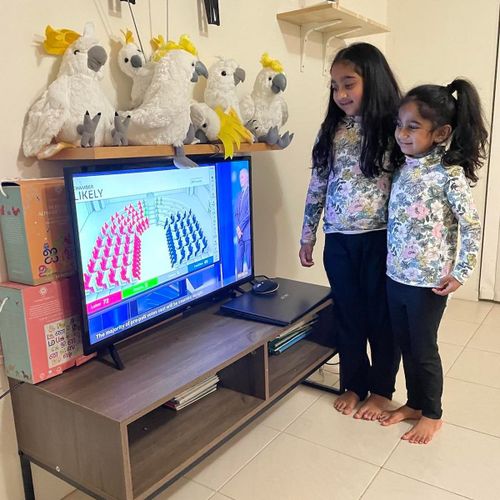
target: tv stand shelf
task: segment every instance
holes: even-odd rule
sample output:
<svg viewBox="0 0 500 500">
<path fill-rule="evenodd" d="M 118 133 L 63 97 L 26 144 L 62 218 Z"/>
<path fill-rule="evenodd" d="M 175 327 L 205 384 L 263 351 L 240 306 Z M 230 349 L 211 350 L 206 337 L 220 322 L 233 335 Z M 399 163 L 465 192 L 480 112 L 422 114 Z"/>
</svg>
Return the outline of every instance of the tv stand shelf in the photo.
<svg viewBox="0 0 500 500">
<path fill-rule="evenodd" d="M 29 463 L 33 462 L 97 498 L 123 500 L 147 498 L 182 475 L 192 466 L 319 367 L 335 353 L 331 340 L 331 302 L 327 301 L 316 309 L 319 319 L 312 334 L 280 355 L 268 356 L 267 343 L 282 331 L 281 327 L 223 316 L 218 313 L 219 304 L 153 328 L 119 346 L 119 352 L 126 368 L 121 371 L 105 363 L 95 360 L 38 385 L 22 384 L 11 394 L 25 485 L 30 481 Z M 221 377 L 218 390 L 193 404 L 177 412 L 163 406 L 170 398 L 197 382 L 216 373 Z M 32 490 L 28 489 L 25 497 L 33 498 Z"/>
</svg>

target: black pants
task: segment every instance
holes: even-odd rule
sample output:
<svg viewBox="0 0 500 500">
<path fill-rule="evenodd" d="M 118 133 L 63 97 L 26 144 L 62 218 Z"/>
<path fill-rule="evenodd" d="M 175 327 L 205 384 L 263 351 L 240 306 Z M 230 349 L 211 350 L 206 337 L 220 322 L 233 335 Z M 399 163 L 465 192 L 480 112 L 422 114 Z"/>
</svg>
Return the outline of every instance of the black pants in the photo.
<svg viewBox="0 0 500 500">
<path fill-rule="evenodd" d="M 395 337 L 401 349 L 406 382 L 408 400 L 406 405 L 411 408 L 422 411 L 423 416 L 434 419 L 440 419 L 442 414 L 441 401 L 443 386 L 443 375 L 441 361 L 438 350 L 437 339 L 438 328 L 446 305 L 447 298 L 434 294 L 431 289 L 406 285 L 387 278 L 387 289 L 390 313 Z"/>
<path fill-rule="evenodd" d="M 363 400 L 369 392 L 391 399 L 394 391 L 395 379 L 399 364 L 400 356 L 393 338 L 389 316 L 386 294 L 386 231 L 375 231 L 351 235 L 336 233 L 327 234 L 325 239 L 324 264 L 332 290 L 336 323 L 338 348 L 340 357 L 340 380 L 342 390 L 352 390 Z M 367 341 L 371 350 L 371 366 L 367 353 Z"/>
</svg>

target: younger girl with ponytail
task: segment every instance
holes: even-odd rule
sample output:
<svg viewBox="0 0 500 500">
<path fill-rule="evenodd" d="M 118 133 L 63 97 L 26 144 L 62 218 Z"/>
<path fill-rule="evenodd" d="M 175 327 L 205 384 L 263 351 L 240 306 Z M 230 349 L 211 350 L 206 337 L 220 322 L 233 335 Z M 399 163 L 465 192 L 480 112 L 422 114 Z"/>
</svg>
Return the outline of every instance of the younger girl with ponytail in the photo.
<svg viewBox="0 0 500 500">
<path fill-rule="evenodd" d="M 446 304 L 448 294 L 458 289 L 471 274 L 476 263 L 480 241 L 480 220 L 471 195 L 470 184 L 478 180 L 476 172 L 484 160 L 487 135 L 482 116 L 480 102 L 476 89 L 467 80 L 457 79 L 447 86 L 423 85 L 410 90 L 400 104 L 395 133 L 395 137 L 403 155 L 393 152 L 392 159 L 396 167 L 390 196 L 388 222 L 387 292 L 389 308 L 394 335 L 401 349 L 407 388 L 407 403 L 396 410 L 383 412 L 379 419 L 382 425 L 390 425 L 408 419 L 416 419 L 417 423 L 401 437 L 412 443 L 427 444 L 441 426 L 443 374 L 437 343 L 437 332 Z M 460 251 L 457 258 L 458 239 L 460 239 Z"/>
</svg>

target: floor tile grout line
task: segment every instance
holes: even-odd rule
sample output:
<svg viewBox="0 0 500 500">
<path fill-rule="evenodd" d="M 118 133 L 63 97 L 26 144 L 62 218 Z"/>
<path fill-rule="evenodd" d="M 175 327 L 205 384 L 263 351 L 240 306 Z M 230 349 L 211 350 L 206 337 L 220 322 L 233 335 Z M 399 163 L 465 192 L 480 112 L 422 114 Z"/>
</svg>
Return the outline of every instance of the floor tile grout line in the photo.
<svg viewBox="0 0 500 500">
<path fill-rule="evenodd" d="M 467 347 L 471 341 L 472 340 L 483 325 L 485 322 L 487 318 L 493 309 L 493 307 L 492 306 L 481 322 L 478 327 L 466 343 L 464 347 Z"/>
<path fill-rule="evenodd" d="M 371 479 L 366 487 L 361 494 L 361 495 L 358 500 L 362 500 L 362 499 L 367 492 L 370 487 L 374 482 L 380 473 L 382 469 L 382 467 L 379 467 L 378 471 L 374 474 L 373 478 Z"/>
<path fill-rule="evenodd" d="M 299 418 L 305 413 L 315 404 L 322 398 L 327 391 L 323 391 L 320 389 L 313 388 L 313 390 L 318 392 L 320 393 L 316 399 L 310 404 L 299 414 L 281 430 L 280 431 L 280 432 L 284 432 Z"/>
<path fill-rule="evenodd" d="M 493 386 L 469 380 L 454 376 L 446 375 L 445 378 L 449 378 L 450 379 L 459 381 L 472 384 L 476 386 L 486 387 L 492 389 L 494 389 L 500 392 L 500 387 L 496 386 Z"/>
<path fill-rule="evenodd" d="M 214 496 L 218 494 L 221 495 L 229 500 L 238 500 L 233 497 L 229 496 L 225 494 L 220 493 L 219 491 L 215 491 L 213 495 L 212 495 L 206 500 L 210 500 L 214 498 Z"/>
<path fill-rule="evenodd" d="M 268 426 L 267 427 L 278 433 L 268 442 L 260 449 L 255 453 L 240 467 L 225 481 L 215 490 L 216 493 L 220 493 L 220 490 L 240 472 L 246 467 L 266 448 L 279 436 L 282 432 Z M 202 483 L 198 482 L 197 483 L 208 488 L 212 489 L 212 488 Z M 266 425 L 264 424 L 258 424 L 261 425 Z"/>
<path fill-rule="evenodd" d="M 381 469 L 398 475 L 418 482 L 446 492 L 460 497 L 469 500 L 475 500 L 472 498 L 452 490 L 447 489 L 442 487 L 422 480 L 394 470 L 386 467 L 382 467 Z"/>
<path fill-rule="evenodd" d="M 254 427 L 264 426 L 278 433 L 258 451 L 254 454 L 233 474 L 215 491 L 218 492 L 232 479 L 240 472 L 253 460 L 272 442 L 292 423 L 306 411 L 316 402 L 321 398 L 320 394 L 316 399 L 307 406 L 292 422 L 286 426 L 283 430 L 277 429 L 266 424 L 263 422 L 259 423 Z M 197 482 L 200 484 L 211 489 L 211 488 L 204 484 Z"/>
<path fill-rule="evenodd" d="M 451 422 L 445 419 L 443 419 L 443 423 L 462 429 L 477 433 L 478 434 L 485 436 L 491 437 L 495 439 L 500 440 L 500 436 L 475 429 Z"/>
<path fill-rule="evenodd" d="M 381 467 L 381 465 L 374 463 L 362 458 L 357 457 L 343 451 L 341 451 L 307 439 L 300 436 L 295 435 L 288 432 L 283 431 L 283 434 L 286 434 L 287 436 L 295 438 L 310 444 L 312 444 L 328 450 L 337 453 L 373 466 L 379 468 Z"/>
<path fill-rule="evenodd" d="M 487 353 L 500 355 L 500 351 L 496 351 L 490 350 L 484 348 L 480 348 L 473 346 L 469 346 L 465 345 L 460 347 L 466 348 L 472 350 L 483 352 Z M 453 345 L 457 346 L 454 344 L 447 344 L 449 345 Z"/>
<path fill-rule="evenodd" d="M 447 376 L 447 375 L 453 367 L 459 358 L 463 353 L 465 349 L 465 346 L 461 346 L 460 352 L 458 354 L 455 359 L 451 364 L 446 371 L 447 372 L 443 372 L 443 378 Z"/>
</svg>

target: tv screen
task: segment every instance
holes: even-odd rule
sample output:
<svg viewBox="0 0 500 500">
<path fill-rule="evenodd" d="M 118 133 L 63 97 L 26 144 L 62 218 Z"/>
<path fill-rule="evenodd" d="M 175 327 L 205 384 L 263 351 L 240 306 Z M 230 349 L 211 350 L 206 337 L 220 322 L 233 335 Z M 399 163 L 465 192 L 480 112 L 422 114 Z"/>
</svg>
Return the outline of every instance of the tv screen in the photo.
<svg viewBox="0 0 500 500">
<path fill-rule="evenodd" d="M 177 169 L 169 159 L 163 162 L 84 166 L 65 168 L 65 181 L 72 218 L 83 306 L 83 343 L 85 354 L 99 350 L 142 330 L 218 293 L 253 279 L 250 157 L 239 157 L 231 160 L 217 158 L 197 160 L 199 168 Z"/>
</svg>

